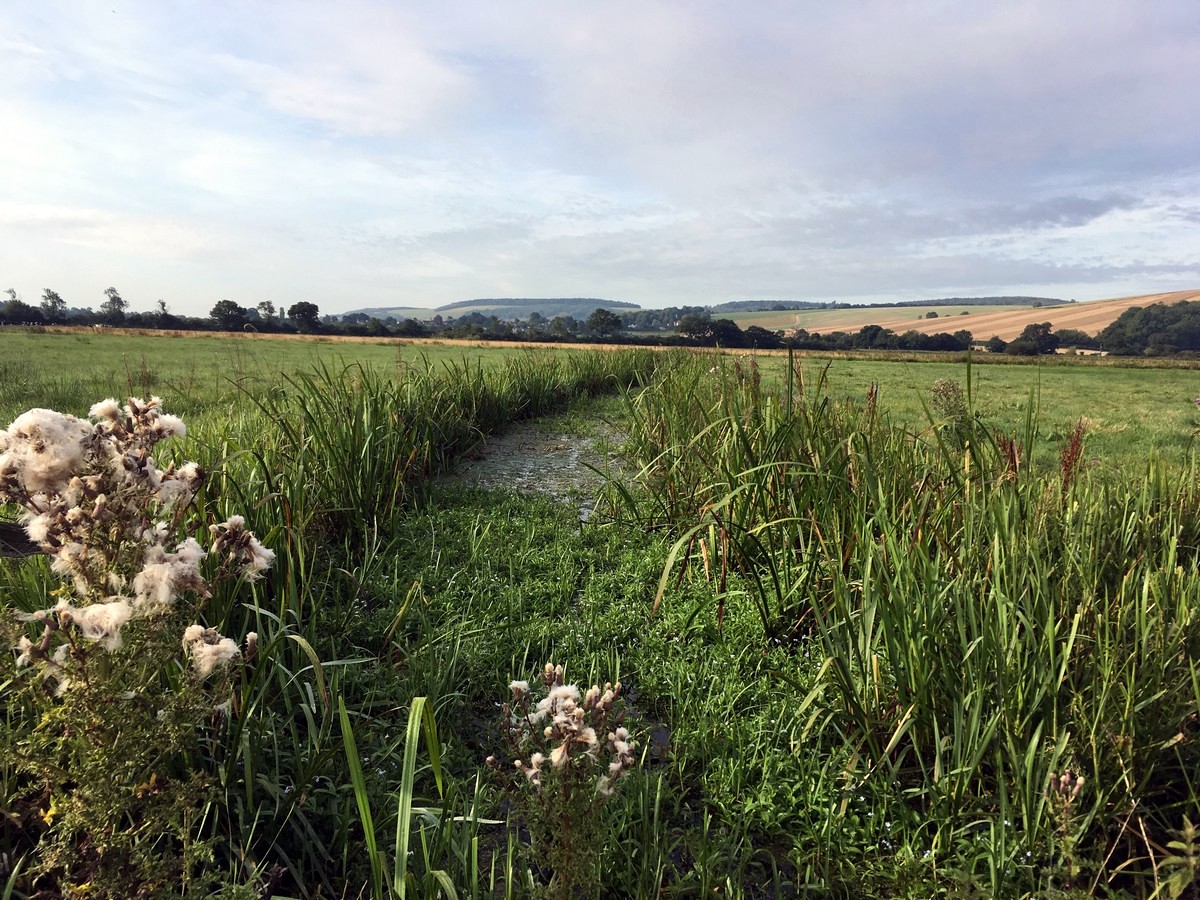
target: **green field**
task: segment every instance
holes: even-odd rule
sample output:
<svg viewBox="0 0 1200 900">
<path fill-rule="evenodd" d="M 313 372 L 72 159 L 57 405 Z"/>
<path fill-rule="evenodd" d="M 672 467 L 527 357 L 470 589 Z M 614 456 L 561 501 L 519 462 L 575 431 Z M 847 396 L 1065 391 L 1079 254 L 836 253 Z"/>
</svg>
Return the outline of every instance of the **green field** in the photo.
<svg viewBox="0 0 1200 900">
<path fill-rule="evenodd" d="M 170 513 L 139 444 L 74 460 L 84 478 L 70 482 L 44 461 L 5 464 L 6 518 L 35 511 L 55 559 L 0 559 L 0 638 L 21 652 L 0 655 L 0 880 L 8 896 L 367 897 L 1188 897 L 1200 880 L 1200 480 L 1189 450 L 1197 425 L 1195 370 L 1059 361 L 1047 365 L 798 357 L 683 352 L 558 350 L 0 332 L 0 407 L 6 420 L 34 405 L 82 414 L 101 397 L 157 393 L 188 422 L 188 436 L 152 450 L 159 465 L 195 457 L 208 477 L 186 509 Z M 189 537 L 210 550 L 170 604 L 130 618 L 119 646 L 87 615 L 144 595 L 167 561 L 180 568 Z M 506 431 L 533 457 L 486 488 L 446 477 Z M 537 719 L 513 714 L 548 662 L 565 665 L 564 681 L 598 689 Z M 262 580 L 246 580 L 230 538 L 236 513 L 276 556 Z M 587 511 L 560 480 L 590 464 L 604 485 Z M 605 682 L 624 686 L 607 713 Z M 554 464 L 551 494 L 535 487 Z"/>
<path fill-rule="evenodd" d="M 1140 465 L 1154 452 L 1173 464 L 1184 463 L 1200 421 L 1193 399 L 1200 393 L 1200 372 L 1176 369 L 1123 368 L 1083 364 L 1018 366 L 991 363 L 895 362 L 841 358 L 829 361 L 808 357 L 802 360 L 802 372 L 811 383 L 825 374 L 830 397 L 864 403 L 872 384 L 878 384 L 880 403 L 896 420 L 915 430 L 928 426 L 927 406 L 935 380 L 953 379 L 966 388 L 969 380 L 976 413 L 993 428 L 1010 433 L 1021 433 L 1031 403 L 1036 411 L 1039 439 L 1034 451 L 1041 456 L 1056 454 L 1059 441 L 1082 418 L 1087 421 L 1089 458 L 1104 466 Z M 764 372 L 778 371 L 782 366 L 763 363 Z"/>
<path fill-rule="evenodd" d="M 79 411 L 101 397 L 161 394 L 179 414 L 191 416 L 213 409 L 226 409 L 238 393 L 258 395 L 292 375 L 321 366 L 337 369 L 355 363 L 392 376 L 405 369 L 436 368 L 469 360 L 492 365 L 519 354 L 554 354 L 553 350 L 530 351 L 506 346 L 482 350 L 435 341 L 412 344 L 400 341 L 338 340 L 318 337 L 298 340 L 189 334 L 173 335 L 86 333 L 71 334 L 45 333 L 8 329 L 0 334 L 0 416 L 7 420 L 20 411 L 36 404 Z"/>
</svg>

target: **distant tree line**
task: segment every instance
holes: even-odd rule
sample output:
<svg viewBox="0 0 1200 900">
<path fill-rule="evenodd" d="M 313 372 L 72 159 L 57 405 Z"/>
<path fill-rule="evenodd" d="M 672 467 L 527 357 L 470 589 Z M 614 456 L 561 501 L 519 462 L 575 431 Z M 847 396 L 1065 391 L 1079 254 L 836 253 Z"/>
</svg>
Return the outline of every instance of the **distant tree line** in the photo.
<svg viewBox="0 0 1200 900">
<path fill-rule="evenodd" d="M 131 311 L 128 303 L 114 286 L 103 290 L 103 300 L 96 309 L 70 306 L 58 292 L 50 288 L 44 289 L 40 302 L 36 305 L 24 301 L 16 290 L 11 288 L 4 291 L 8 299 L 0 304 L 0 325 L 54 325 L 59 324 L 137 328 L 143 329 L 256 331 L 289 333 L 304 332 L 316 333 L 324 328 L 317 305 L 307 301 L 299 301 L 286 308 L 265 300 L 252 307 L 242 307 L 230 300 L 220 300 L 214 305 L 208 317 L 192 317 L 173 314 L 163 299 L 156 300 L 151 311 Z"/>
<path fill-rule="evenodd" d="M 825 350 L 892 350 L 915 351 L 962 351 L 971 348 L 973 340 L 972 332 L 964 329 L 952 333 L 944 332 L 926 334 L 913 330 L 898 333 L 877 325 L 867 325 L 855 333 L 835 332 L 823 334 L 810 334 L 801 328 L 790 337 L 788 344 L 798 349 Z"/>
<path fill-rule="evenodd" d="M 515 320 L 525 318 L 531 309 L 539 309 L 547 316 L 572 316 L 584 320 L 597 307 L 611 310 L 638 309 L 637 304 L 626 301 L 605 300 L 597 298 L 559 298 L 501 298 L 464 300 L 444 305 L 438 308 L 437 312 L 456 316 L 464 312 L 486 308 L 490 314 L 494 314 L 502 318 Z"/>
<path fill-rule="evenodd" d="M 46 287 L 39 304 L 27 303 L 13 287 L 0 294 L 0 325 L 65 325 L 106 326 L 149 329 L 283 333 L 310 333 L 410 337 L 433 336 L 470 339 L 564 341 L 611 339 L 627 327 L 617 313 L 599 306 L 583 319 L 567 315 L 548 318 L 535 312 L 524 321 L 471 312 L 458 317 L 437 315 L 428 321 L 406 318 L 379 318 L 360 313 L 323 317 L 316 303 L 305 301 L 278 305 L 268 300 L 246 307 L 226 298 L 216 302 L 206 318 L 173 314 L 164 300 L 156 300 L 152 311 L 131 311 L 128 303 L 114 286 L 104 290 L 98 308 L 71 306 L 57 291 Z"/>
<path fill-rule="evenodd" d="M 520 320 L 472 311 L 457 317 L 438 313 L 429 320 L 372 316 L 359 313 L 322 317 L 317 305 L 309 300 L 280 306 L 269 300 L 246 307 L 225 298 L 216 302 L 207 317 L 173 315 L 164 299 L 157 300 L 150 311 L 132 311 L 116 287 L 108 287 L 96 309 L 72 306 L 56 291 L 46 287 L 37 305 L 26 302 L 12 287 L 2 293 L 8 298 L 0 301 L 0 325 L 42 325 L 69 324 L 152 329 L 358 335 L 384 337 L 437 337 L 463 339 L 556 342 L 602 341 L 653 345 L 718 346 L 733 349 L 753 349 L 963 351 L 974 344 L 969 330 L 925 334 L 912 330 L 899 333 L 877 325 L 867 325 L 855 332 L 774 331 L 755 325 L 743 328 L 729 318 L 713 317 L 711 307 L 687 306 L 652 310 L 597 307 L 583 319 L 568 315 L 546 316 L 535 312 Z M 993 337 L 981 346 L 990 352 L 1032 356 L 1057 352 L 1061 348 L 1104 350 L 1116 355 L 1200 355 L 1200 301 L 1129 308 L 1095 337 L 1074 329 L 1053 330 L 1051 322 L 1029 324 L 1012 342 Z"/>
<path fill-rule="evenodd" d="M 792 337 L 757 326 L 743 329 L 730 319 L 712 318 L 706 307 L 676 307 L 663 310 L 634 310 L 597 307 L 582 320 L 566 314 L 549 318 L 535 311 L 524 319 L 507 319 L 473 310 L 456 317 L 439 313 L 429 320 L 380 318 L 361 313 L 321 317 L 317 304 L 303 300 L 285 307 L 266 300 L 248 307 L 227 299 L 216 301 L 207 317 L 191 317 L 172 314 L 164 300 L 158 300 L 150 312 L 131 311 L 117 289 L 109 287 L 97 309 L 72 307 L 54 290 L 47 288 L 38 306 L 24 302 L 14 288 L 7 291 L 9 299 L 0 306 L 0 323 L 11 325 L 71 324 L 151 329 L 283 333 L 336 334 L 385 337 L 438 337 L 456 339 L 573 342 L 587 341 L 737 348 L 779 348 L 789 346 L 829 349 L 894 347 L 898 349 L 963 349 L 970 342 L 970 333 L 924 336 L 913 332 L 898 336 L 872 325 L 858 335 L 811 335 L 803 331 Z"/>
</svg>

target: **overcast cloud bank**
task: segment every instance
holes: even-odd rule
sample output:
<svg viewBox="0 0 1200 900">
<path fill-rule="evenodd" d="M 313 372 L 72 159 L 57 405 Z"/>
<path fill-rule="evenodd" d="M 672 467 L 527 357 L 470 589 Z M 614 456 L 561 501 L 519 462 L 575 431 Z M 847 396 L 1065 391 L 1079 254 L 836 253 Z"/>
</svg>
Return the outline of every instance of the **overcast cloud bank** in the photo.
<svg viewBox="0 0 1200 900">
<path fill-rule="evenodd" d="M 50 286 L 72 305 L 98 306 L 111 283 L 138 309 L 162 296 L 177 313 L 203 314 L 222 297 L 246 305 L 312 300 L 326 313 L 369 306 L 432 306 L 476 296 L 599 296 L 653 306 L 767 298 L 862 300 L 1019 293 L 1088 299 L 1200 285 L 1200 128 L 1194 85 L 1200 26 L 1193 2 L 943 3 L 608 3 L 604 5 L 324 3 L 110 3 L 8 3 L 0 11 L 0 118 L 0 279 L 33 302 Z"/>
</svg>

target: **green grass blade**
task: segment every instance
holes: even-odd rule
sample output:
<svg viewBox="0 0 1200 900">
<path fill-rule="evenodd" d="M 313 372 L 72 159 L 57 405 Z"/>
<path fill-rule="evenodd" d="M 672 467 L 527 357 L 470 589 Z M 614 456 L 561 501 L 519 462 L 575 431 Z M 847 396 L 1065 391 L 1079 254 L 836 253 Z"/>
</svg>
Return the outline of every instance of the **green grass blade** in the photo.
<svg viewBox="0 0 1200 900">
<path fill-rule="evenodd" d="M 384 895 L 383 884 L 383 866 L 379 854 L 373 818 L 362 766 L 353 732 L 343 698 L 339 694 L 338 709 L 347 761 L 355 794 L 355 798 L 370 858 L 372 877 L 373 896 L 378 900 L 382 900 Z"/>
<path fill-rule="evenodd" d="M 393 893 L 402 900 L 407 896 L 408 856 L 413 806 L 413 788 L 417 765 L 417 754 L 421 729 L 424 722 L 431 756 L 440 760 L 434 766 L 439 788 L 441 788 L 440 753 L 436 743 L 436 732 L 431 724 L 432 714 L 425 697 L 415 697 L 410 707 L 405 742 L 401 783 L 397 801 L 397 816 L 393 881 Z"/>
</svg>

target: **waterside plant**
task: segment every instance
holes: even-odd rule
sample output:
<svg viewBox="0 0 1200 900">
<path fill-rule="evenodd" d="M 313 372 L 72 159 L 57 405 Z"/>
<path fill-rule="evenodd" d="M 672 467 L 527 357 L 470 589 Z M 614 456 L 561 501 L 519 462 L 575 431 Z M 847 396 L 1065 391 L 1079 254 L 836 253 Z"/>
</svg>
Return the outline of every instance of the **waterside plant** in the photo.
<svg viewBox="0 0 1200 900">
<path fill-rule="evenodd" d="M 1133 481 L 1088 472 L 1081 424 L 1065 439 L 1059 473 L 1040 475 L 1012 448 L 1035 443 L 1036 410 L 1019 438 L 997 434 L 964 403 L 971 393 L 936 384 L 930 427 L 918 435 L 890 425 L 874 404 L 832 403 L 799 366 L 770 391 L 761 384 L 750 366 L 695 365 L 628 399 L 642 494 L 623 486 L 611 493 L 613 516 L 676 536 L 655 601 L 665 604 L 690 572 L 711 586 L 715 621 L 734 603 L 756 609 L 762 642 L 821 659 L 819 673 L 799 694 L 798 740 L 837 770 L 846 793 L 877 796 L 887 817 L 947 881 L 980 886 L 993 896 L 1100 889 L 1145 892 L 1181 822 L 1194 819 L 1200 800 L 1195 773 L 1200 770 L 1200 481 L 1194 467 L 1169 468 L 1153 458 Z M 1050 774 L 1068 768 L 1087 777 L 1088 790 L 1076 792 L 1056 815 Z"/>
</svg>

